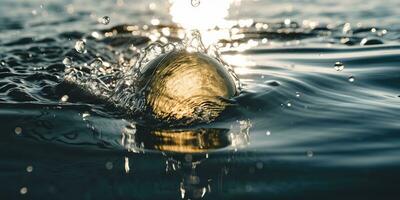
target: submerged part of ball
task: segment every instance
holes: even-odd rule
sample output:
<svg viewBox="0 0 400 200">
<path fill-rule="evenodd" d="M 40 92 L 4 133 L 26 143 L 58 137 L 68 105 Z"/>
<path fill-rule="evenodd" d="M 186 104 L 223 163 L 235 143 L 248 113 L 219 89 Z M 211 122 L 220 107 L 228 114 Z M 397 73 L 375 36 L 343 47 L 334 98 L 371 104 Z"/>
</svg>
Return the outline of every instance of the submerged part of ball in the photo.
<svg viewBox="0 0 400 200">
<path fill-rule="evenodd" d="M 144 91 L 147 106 L 155 118 L 166 122 L 178 121 L 190 123 L 198 121 L 203 122 L 208 122 L 214 120 L 226 108 L 228 100 L 237 94 L 237 89 L 234 80 L 226 68 L 217 60 L 205 54 L 197 52 L 191 53 L 184 51 L 173 51 L 162 55 L 152 61 L 143 68 L 140 83 Z"/>
<path fill-rule="evenodd" d="M 210 128 L 190 129 L 158 129 L 150 130 L 136 125 L 136 131 L 133 137 L 132 136 L 133 140 L 128 141 L 126 147 L 131 148 L 132 142 L 137 147 L 148 150 L 155 150 L 164 152 L 181 153 L 203 153 L 213 151 L 224 148 L 229 147 L 231 144 L 230 138 L 229 129 Z"/>
</svg>

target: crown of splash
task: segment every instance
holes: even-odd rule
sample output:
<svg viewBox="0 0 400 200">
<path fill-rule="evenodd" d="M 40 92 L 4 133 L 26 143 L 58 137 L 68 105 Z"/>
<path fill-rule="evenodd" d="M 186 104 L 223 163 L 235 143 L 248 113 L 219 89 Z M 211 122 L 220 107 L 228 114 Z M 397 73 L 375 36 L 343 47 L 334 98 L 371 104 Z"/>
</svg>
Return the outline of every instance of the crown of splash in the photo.
<svg viewBox="0 0 400 200">
<path fill-rule="evenodd" d="M 103 61 L 99 58 L 95 58 L 89 65 L 85 64 L 82 66 L 66 66 L 65 73 L 65 80 L 80 87 L 87 92 L 112 103 L 116 106 L 132 113 L 143 111 L 146 109 L 146 102 L 144 92 L 146 88 L 140 88 L 137 83 L 142 74 L 142 69 L 151 61 L 161 55 L 167 53 L 174 51 L 179 51 L 184 50 L 190 52 L 198 52 L 206 54 L 214 58 L 224 66 L 235 81 L 237 91 L 241 91 L 241 84 L 232 67 L 225 63 L 221 58 L 217 47 L 213 45 L 206 47 L 203 43 L 199 31 L 193 31 L 186 35 L 185 39 L 179 43 L 170 43 L 164 44 L 160 42 L 154 42 L 149 45 L 136 54 L 135 62 L 131 65 L 127 66 L 122 66 L 116 63 L 112 64 Z"/>
</svg>

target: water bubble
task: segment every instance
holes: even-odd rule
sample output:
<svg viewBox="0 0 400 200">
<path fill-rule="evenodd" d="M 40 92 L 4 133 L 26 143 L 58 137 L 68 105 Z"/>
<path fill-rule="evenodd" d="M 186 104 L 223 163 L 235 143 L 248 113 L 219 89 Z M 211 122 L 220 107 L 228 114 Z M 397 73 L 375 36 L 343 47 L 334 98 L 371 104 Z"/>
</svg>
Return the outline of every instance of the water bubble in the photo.
<svg viewBox="0 0 400 200">
<path fill-rule="evenodd" d="M 72 59 L 68 57 L 65 57 L 62 62 L 66 67 L 70 67 L 72 64 Z"/>
<path fill-rule="evenodd" d="M 5 66 L 6 62 L 5 64 L 5 61 L 1 61 L 0 64 L 1 66 Z"/>
<path fill-rule="evenodd" d="M 194 7 L 198 7 L 200 4 L 200 0 L 191 0 L 191 5 Z"/>
<path fill-rule="evenodd" d="M 348 79 L 349 82 L 354 82 L 355 81 L 355 77 L 354 76 L 350 76 Z"/>
<path fill-rule="evenodd" d="M 75 46 L 74 46 L 76 51 L 79 53 L 85 53 L 86 51 L 86 45 L 85 41 L 81 40 L 77 40 L 79 41 L 76 41 Z"/>
<path fill-rule="evenodd" d="M 30 173 L 31 172 L 33 171 L 33 166 L 29 166 L 31 165 L 27 166 L 26 171 Z"/>
<path fill-rule="evenodd" d="M 313 157 L 314 155 L 313 151 L 309 150 L 306 152 L 307 157 Z"/>
<path fill-rule="evenodd" d="M 27 187 L 23 187 L 20 189 L 20 193 L 23 195 L 27 193 L 28 191 Z"/>
<path fill-rule="evenodd" d="M 286 106 L 287 104 L 287 107 L 291 107 L 292 106 L 291 102 L 287 102 Z"/>
<path fill-rule="evenodd" d="M 94 68 L 98 68 L 102 66 L 103 64 L 103 62 L 101 58 L 96 58 L 90 63 L 90 67 Z"/>
<path fill-rule="evenodd" d="M 261 162 L 257 162 L 256 165 L 257 170 L 258 169 L 262 169 L 263 167 L 263 163 Z"/>
<path fill-rule="evenodd" d="M 334 65 L 334 69 L 337 71 L 341 71 L 345 68 L 344 67 L 343 63 L 340 62 L 336 62 Z"/>
<path fill-rule="evenodd" d="M 272 132 L 268 131 L 266 133 L 267 136 L 271 135 L 271 133 Z"/>
<path fill-rule="evenodd" d="M 99 17 L 98 22 L 105 25 L 109 24 L 110 21 L 110 17 L 106 16 L 104 16 L 100 18 Z"/>
<path fill-rule="evenodd" d="M 113 163 L 109 161 L 107 162 L 106 162 L 105 166 L 107 170 L 111 170 L 113 167 Z"/>
<path fill-rule="evenodd" d="M 20 127 L 16 127 L 14 131 L 15 131 L 15 134 L 20 135 L 22 132 L 22 128 Z"/>
<path fill-rule="evenodd" d="M 300 92 L 296 92 L 296 97 L 300 98 L 299 97 L 301 96 Z"/>
<path fill-rule="evenodd" d="M 60 100 L 63 102 L 67 102 L 69 98 L 69 96 L 67 95 L 63 95 Z"/>
</svg>

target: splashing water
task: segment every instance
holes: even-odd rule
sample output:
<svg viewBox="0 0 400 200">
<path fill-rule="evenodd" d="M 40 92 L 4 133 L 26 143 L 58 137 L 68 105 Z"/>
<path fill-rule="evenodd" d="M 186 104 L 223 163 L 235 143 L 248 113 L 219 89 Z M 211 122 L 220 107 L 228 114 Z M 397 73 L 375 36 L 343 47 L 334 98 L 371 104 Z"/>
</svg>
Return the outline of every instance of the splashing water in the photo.
<svg viewBox="0 0 400 200">
<path fill-rule="evenodd" d="M 241 85 L 237 76 L 231 67 L 221 59 L 217 46 L 211 45 L 205 46 L 202 41 L 199 31 L 191 31 L 181 42 L 169 43 L 165 44 L 159 41 L 154 42 L 144 48 L 139 52 L 135 54 L 129 64 L 113 63 L 107 62 L 97 57 L 87 64 L 72 66 L 72 61 L 67 58 L 64 59 L 66 67 L 65 72 L 65 81 L 78 86 L 86 92 L 106 101 L 111 103 L 129 114 L 143 113 L 147 108 L 145 96 L 145 92 L 149 84 L 139 84 L 139 79 L 145 76 L 143 71 L 145 66 L 155 59 L 162 55 L 175 51 L 185 51 L 190 53 L 199 52 L 214 58 L 218 62 L 225 67 L 229 74 L 235 82 L 236 90 L 240 91 Z M 84 48 L 85 44 L 84 40 L 79 40 L 74 48 L 79 52 L 85 52 Z M 199 121 L 209 122 L 211 119 L 205 115 L 198 115 Z"/>
<path fill-rule="evenodd" d="M 224 0 L 201 0 L 199 7 L 193 7 L 188 0 L 155 1 L 148 10 L 148 1 L 116 1 L 85 1 L 84 6 L 78 1 L 50 1 L 40 10 L 38 1 L 31 1 L 21 4 L 11 0 L 2 0 L 2 10 L 0 70 L 0 93 L 2 125 L 2 177 L 4 181 L 1 194 L 6 199 L 25 197 L 32 199 L 55 199 L 65 196 L 80 199 L 83 194 L 98 199 L 162 199 L 192 198 L 193 193 L 206 199 L 236 199 L 240 197 L 255 199 L 271 199 L 294 198 L 311 199 L 330 195 L 369 199 L 398 197 L 396 182 L 400 176 L 399 144 L 399 72 L 400 34 L 398 22 L 397 1 L 346 1 L 240 1 L 232 0 L 231 6 Z M 137 65 L 145 46 L 158 40 L 161 45 L 182 40 L 187 29 L 199 29 L 206 50 L 210 41 L 216 41 L 224 59 L 234 67 L 243 84 L 244 90 L 234 101 L 236 105 L 226 109 L 221 118 L 210 124 L 170 128 L 151 123 L 135 116 L 130 118 L 99 101 L 100 96 L 115 106 L 122 101 L 112 101 L 118 81 Z M 233 151 L 246 135 L 230 135 L 229 125 L 243 119 L 251 119 L 252 125 L 248 146 Z M 116 22 L 128 23 L 93 32 L 93 26 L 104 28 L 104 24 L 95 24 L 98 16 L 90 13 L 107 13 Z M 76 76 L 84 93 L 76 85 L 63 84 L 64 70 Z M 197 154 L 174 155 L 160 151 L 185 151 L 184 147 L 194 151 L 203 151 L 200 159 L 196 159 Z M 78 53 L 73 47 L 78 39 L 86 39 L 86 53 Z M 175 2 L 171 7 L 171 24 L 166 24 L 169 12 L 164 7 L 169 2 Z M 342 72 L 334 70 L 334 65 L 338 60 L 346 66 Z M 150 51 L 146 57 L 151 61 L 158 55 Z M 350 75 L 357 77 L 353 83 L 347 81 Z M 70 96 L 66 103 L 60 100 L 63 95 Z M 100 93 L 94 99 L 86 94 Z M 192 168 L 201 158 L 206 161 Z M 137 123 L 136 128 L 127 126 L 131 123 Z M 65 57 L 72 58 L 62 64 Z M 94 90 L 88 87 L 97 83 Z M 153 19 L 156 23 L 144 23 Z M 30 14 L 34 8 L 36 15 Z"/>
</svg>

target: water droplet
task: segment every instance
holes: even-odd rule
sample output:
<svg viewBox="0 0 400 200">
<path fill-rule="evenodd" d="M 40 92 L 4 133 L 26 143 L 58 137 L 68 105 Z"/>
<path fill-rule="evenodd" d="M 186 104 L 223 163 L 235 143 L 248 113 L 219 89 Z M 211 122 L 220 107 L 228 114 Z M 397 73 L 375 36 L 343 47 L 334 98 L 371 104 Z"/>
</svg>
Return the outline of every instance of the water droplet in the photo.
<svg viewBox="0 0 400 200">
<path fill-rule="evenodd" d="M 0 64 L 0 65 L 5 66 L 6 62 L 5 64 L 5 61 L 1 61 Z"/>
<path fill-rule="evenodd" d="M 256 165 L 257 170 L 258 169 L 262 169 L 263 167 L 263 163 L 261 162 L 257 162 Z"/>
<path fill-rule="evenodd" d="M 105 166 L 107 170 L 111 170 L 113 167 L 113 163 L 109 161 L 107 162 L 106 162 Z"/>
<path fill-rule="evenodd" d="M 296 97 L 300 98 L 299 97 L 301 96 L 300 92 L 296 92 Z"/>
<path fill-rule="evenodd" d="M 101 58 L 96 58 L 90 63 L 90 67 L 94 68 L 98 68 L 102 66 L 103 64 L 103 60 L 102 62 Z"/>
<path fill-rule="evenodd" d="M 85 53 L 86 51 L 86 45 L 85 41 L 81 40 L 77 40 L 79 41 L 76 41 L 75 46 L 75 50 L 79 53 Z"/>
<path fill-rule="evenodd" d="M 266 133 L 267 136 L 271 135 L 271 133 L 272 132 L 268 131 Z"/>
<path fill-rule="evenodd" d="M 125 172 L 128 173 L 129 173 L 130 169 L 129 162 L 129 158 L 127 157 L 125 157 L 125 163 L 124 168 L 125 166 Z"/>
<path fill-rule="evenodd" d="M 150 11 L 151 10 L 155 10 L 157 6 L 155 3 L 150 3 L 149 6 Z"/>
<path fill-rule="evenodd" d="M 313 157 L 314 155 L 313 151 L 309 150 L 306 152 L 308 158 L 309 157 Z"/>
<path fill-rule="evenodd" d="M 287 107 L 291 107 L 292 106 L 291 102 L 287 102 L 286 106 L 287 104 Z"/>
<path fill-rule="evenodd" d="M 86 112 L 82 113 L 82 117 L 84 121 L 85 120 L 90 116 L 90 113 L 89 112 Z"/>
<path fill-rule="evenodd" d="M 200 0 L 191 0 L 191 5 L 194 7 L 198 7 L 200 4 Z"/>
<path fill-rule="evenodd" d="M 334 69 L 337 71 L 341 71 L 345 68 L 344 67 L 343 63 L 339 62 L 336 62 L 334 66 Z"/>
<path fill-rule="evenodd" d="M 72 59 L 68 57 L 65 57 L 62 62 L 66 67 L 70 67 L 72 64 Z"/>
<path fill-rule="evenodd" d="M 67 102 L 69 98 L 69 96 L 67 95 L 63 95 L 60 100 L 63 102 Z"/>
<path fill-rule="evenodd" d="M 153 19 L 149 22 L 153 25 L 156 26 L 160 24 L 160 20 L 158 19 Z"/>
<path fill-rule="evenodd" d="M 33 171 L 33 166 L 29 166 L 31 165 L 27 166 L 26 171 L 30 173 L 31 172 Z"/>
<path fill-rule="evenodd" d="M 14 131 L 15 131 L 15 134 L 20 135 L 22 132 L 22 128 L 20 127 L 16 127 Z"/>
<path fill-rule="evenodd" d="M 23 195 L 27 193 L 28 191 L 27 187 L 23 187 L 20 189 L 20 193 Z"/>
<path fill-rule="evenodd" d="M 355 81 L 355 77 L 354 76 L 350 76 L 348 79 L 349 82 L 354 82 Z"/>
<path fill-rule="evenodd" d="M 269 41 L 268 40 L 267 38 L 263 38 L 261 41 L 262 44 L 265 44 Z"/>
<path fill-rule="evenodd" d="M 99 17 L 98 22 L 105 25 L 109 24 L 110 21 L 110 17 L 106 16 L 104 16 L 100 18 Z"/>
<path fill-rule="evenodd" d="M 285 18 L 284 23 L 285 26 L 289 26 L 291 24 L 291 20 L 290 19 L 286 19 Z"/>
</svg>

